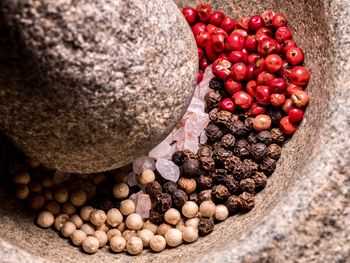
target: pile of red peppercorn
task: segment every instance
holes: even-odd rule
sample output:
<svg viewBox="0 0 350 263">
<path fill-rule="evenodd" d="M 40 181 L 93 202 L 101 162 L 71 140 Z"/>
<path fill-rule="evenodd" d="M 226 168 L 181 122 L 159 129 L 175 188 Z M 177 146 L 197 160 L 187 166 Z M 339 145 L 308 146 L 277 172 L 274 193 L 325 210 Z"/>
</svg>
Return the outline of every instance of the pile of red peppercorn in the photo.
<svg viewBox="0 0 350 263">
<path fill-rule="evenodd" d="M 203 72 L 211 63 L 214 76 L 224 81 L 226 91 L 220 103 L 220 109 L 232 112 L 236 110 L 246 110 L 250 116 L 256 116 L 256 126 L 258 130 L 266 130 L 270 128 L 270 122 L 267 115 L 263 115 L 269 106 L 281 108 L 286 115 L 280 120 L 279 125 L 284 134 L 290 135 L 295 132 L 304 115 L 304 109 L 310 99 L 304 90 L 308 83 L 310 76 L 308 70 L 302 66 L 304 59 L 304 51 L 298 47 L 292 37 L 292 30 L 287 27 L 287 18 L 282 14 L 276 14 L 271 10 L 258 15 L 240 18 L 236 21 L 219 11 L 212 12 L 211 4 L 201 3 L 195 9 L 189 7 L 181 10 L 191 27 L 198 47 L 199 63 L 200 68 L 197 80 L 198 84 L 203 78 Z"/>
</svg>

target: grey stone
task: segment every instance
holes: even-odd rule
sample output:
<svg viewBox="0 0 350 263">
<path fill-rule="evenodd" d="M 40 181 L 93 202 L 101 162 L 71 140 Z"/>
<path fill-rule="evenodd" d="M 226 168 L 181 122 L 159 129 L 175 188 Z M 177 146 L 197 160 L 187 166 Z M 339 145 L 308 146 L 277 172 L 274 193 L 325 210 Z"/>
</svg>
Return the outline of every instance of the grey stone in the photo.
<svg viewBox="0 0 350 263">
<path fill-rule="evenodd" d="M 197 50 L 190 29 L 182 15 L 171 0 L 144 1 L 140 0 L 122 1 L 97 0 L 93 1 L 53 0 L 3 0 L 0 4 L 0 129 L 7 134 L 16 145 L 28 155 L 39 160 L 47 166 L 64 172 L 89 173 L 110 170 L 131 162 L 134 158 L 145 154 L 166 137 L 181 118 L 190 102 L 196 81 L 197 69 Z"/>
<path fill-rule="evenodd" d="M 311 69 L 312 77 L 308 90 L 312 99 L 301 127 L 289 143 L 285 146 L 276 171 L 269 179 L 266 189 L 258 194 L 255 208 L 247 214 L 233 217 L 217 225 L 211 234 L 190 245 L 182 245 L 175 249 L 168 249 L 158 254 L 146 252 L 134 257 L 123 254 L 112 254 L 107 250 L 103 250 L 94 255 L 86 255 L 61 238 L 53 231 L 39 229 L 33 223 L 33 219 L 10 198 L 8 183 L 3 182 L 0 198 L 0 235 L 5 242 L 0 243 L 1 259 L 6 262 L 43 262 L 89 262 L 93 263 L 114 261 L 127 262 L 212 262 L 249 263 L 280 262 L 323 263 L 349 262 L 350 240 L 350 178 L 350 43 L 350 1 L 334 0 L 312 0 L 264 1 L 262 6 L 262 1 L 242 1 L 220 0 L 214 2 L 214 7 L 224 10 L 235 18 L 242 14 L 251 15 L 271 8 L 287 15 L 299 46 L 306 50 L 306 65 Z M 175 1 L 182 7 L 194 1 Z M 7 154 L 3 157 L 8 157 L 9 150 L 3 149 Z"/>
</svg>

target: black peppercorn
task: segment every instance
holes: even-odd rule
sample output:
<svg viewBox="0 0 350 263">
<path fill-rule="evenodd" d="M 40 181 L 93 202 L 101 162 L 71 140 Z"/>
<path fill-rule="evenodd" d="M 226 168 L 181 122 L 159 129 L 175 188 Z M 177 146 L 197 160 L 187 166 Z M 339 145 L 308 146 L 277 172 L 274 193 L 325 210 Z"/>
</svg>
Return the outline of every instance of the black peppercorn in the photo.
<svg viewBox="0 0 350 263">
<path fill-rule="evenodd" d="M 232 155 L 233 156 L 229 156 L 224 162 L 224 165 L 227 170 L 232 171 L 234 170 L 237 165 L 242 165 L 242 163 L 239 157 Z"/>
<path fill-rule="evenodd" d="M 238 121 L 234 122 L 231 126 L 230 129 L 235 136 L 239 137 L 243 137 L 247 132 L 248 131 L 246 127 L 242 121 Z"/>
<path fill-rule="evenodd" d="M 235 154 L 236 155 L 241 158 L 246 158 L 250 155 L 251 149 L 250 150 L 250 145 L 245 139 L 241 139 L 237 141 L 236 142 L 234 146 L 234 150 L 233 150 Z"/>
<path fill-rule="evenodd" d="M 194 201 L 192 202 L 198 203 L 198 194 L 196 193 L 191 193 L 189 196 L 189 201 Z"/>
<path fill-rule="evenodd" d="M 265 173 L 265 175 L 271 175 L 274 171 L 276 168 L 276 161 L 274 159 L 267 157 L 266 158 L 265 157 L 259 167 L 261 171 Z"/>
<path fill-rule="evenodd" d="M 159 212 L 164 212 L 171 208 L 172 204 L 172 199 L 170 194 L 164 193 L 160 193 L 162 194 L 158 194 L 156 198 L 156 206 Z"/>
<path fill-rule="evenodd" d="M 214 108 L 218 108 L 219 102 L 221 101 L 222 97 L 222 96 L 219 91 L 210 91 L 205 95 L 204 99 L 205 99 L 207 109 L 210 110 Z"/>
<path fill-rule="evenodd" d="M 188 160 L 183 162 L 182 169 L 183 173 L 188 176 L 190 177 L 194 177 L 200 174 L 200 164 L 198 160 L 196 159 L 188 159 Z"/>
<path fill-rule="evenodd" d="M 226 159 L 234 155 L 233 154 L 231 151 L 230 151 L 226 149 L 219 147 L 221 148 L 215 148 L 213 155 L 214 160 L 218 163 L 220 164 L 225 162 Z"/>
<path fill-rule="evenodd" d="M 270 116 L 271 119 L 273 124 L 278 125 L 280 121 L 284 115 L 282 111 L 274 107 L 269 107 L 266 112 L 265 114 L 269 116 Z"/>
<path fill-rule="evenodd" d="M 186 202 L 187 200 L 188 202 L 188 197 L 186 193 L 183 190 L 179 189 L 178 189 L 171 193 L 171 195 L 173 204 L 178 207 L 182 207 Z"/>
<path fill-rule="evenodd" d="M 257 172 L 252 178 L 255 182 L 257 192 L 258 191 L 262 190 L 266 185 L 267 183 L 267 177 L 264 173 L 260 172 Z"/>
<path fill-rule="evenodd" d="M 196 159 L 198 157 L 197 154 L 189 150 L 184 150 L 182 151 L 183 153 L 183 161 L 186 161 L 190 159 Z"/>
<path fill-rule="evenodd" d="M 243 161 L 243 165 L 250 167 L 250 169 L 251 169 L 253 173 L 258 171 L 259 165 L 257 163 L 250 159 L 246 159 Z"/>
<path fill-rule="evenodd" d="M 250 144 L 254 144 L 259 142 L 258 141 L 257 137 L 255 133 L 250 133 L 247 138 L 247 140 Z"/>
<path fill-rule="evenodd" d="M 225 178 L 227 175 L 227 170 L 223 169 L 215 169 L 211 171 L 210 175 L 213 180 L 216 184 L 224 184 L 225 180 Z"/>
<path fill-rule="evenodd" d="M 233 137 L 235 136 L 231 134 L 227 134 L 223 136 L 220 143 L 221 145 L 221 147 L 226 148 L 230 148 L 234 146 L 236 141 L 235 137 Z"/>
<path fill-rule="evenodd" d="M 205 171 L 209 171 L 213 169 L 215 166 L 215 162 L 213 158 L 211 157 L 200 157 L 201 168 Z"/>
<path fill-rule="evenodd" d="M 251 155 L 253 156 L 254 160 L 258 160 L 257 161 L 261 160 L 265 157 L 267 150 L 267 146 L 264 144 L 261 143 L 251 144 Z"/>
<path fill-rule="evenodd" d="M 215 90 L 225 89 L 224 88 L 224 84 L 223 80 L 216 78 L 212 78 L 209 82 L 209 88 Z"/>
<path fill-rule="evenodd" d="M 235 195 L 230 195 L 232 196 L 229 196 L 225 204 L 229 211 L 229 212 L 234 213 L 238 212 L 241 207 L 240 197 L 239 199 L 239 197 Z"/>
<path fill-rule="evenodd" d="M 158 225 L 162 223 L 164 218 L 164 215 L 158 211 L 153 209 L 151 209 L 149 213 L 149 218 L 152 223 L 153 221 L 153 223 Z"/>
<path fill-rule="evenodd" d="M 212 109 L 209 113 L 209 117 L 210 121 L 215 122 L 217 119 L 217 114 L 219 111 L 219 109 L 217 108 Z"/>
<path fill-rule="evenodd" d="M 266 145 L 268 145 L 272 143 L 272 137 L 270 131 L 262 131 L 257 134 L 257 140 L 262 143 Z"/>
<path fill-rule="evenodd" d="M 162 193 L 162 186 L 156 181 L 153 182 L 146 185 L 146 193 L 150 195 L 151 198 L 156 198 L 156 196 Z"/>
<path fill-rule="evenodd" d="M 256 187 L 255 182 L 254 180 L 250 178 L 247 178 L 240 181 L 240 186 L 243 191 L 250 193 L 255 193 L 255 189 Z"/>
<path fill-rule="evenodd" d="M 201 236 L 203 236 L 207 235 L 213 231 L 214 227 L 214 220 L 209 218 L 200 218 L 198 225 L 198 231 Z"/>
<path fill-rule="evenodd" d="M 113 200 L 112 202 L 111 198 L 107 197 L 103 197 L 99 196 L 97 199 L 97 204 L 98 208 L 106 212 L 107 212 L 114 207 Z"/>
<path fill-rule="evenodd" d="M 213 155 L 211 148 L 209 146 L 205 145 L 201 145 L 198 151 L 198 156 L 201 157 L 212 157 L 212 153 Z"/>
<path fill-rule="evenodd" d="M 177 184 L 175 182 L 169 181 L 167 182 L 163 185 L 163 192 L 170 194 L 171 194 L 175 191 L 177 190 Z"/>
<path fill-rule="evenodd" d="M 208 125 L 206 129 L 205 128 L 206 134 L 209 140 L 214 141 L 221 139 L 221 138 L 223 135 L 223 131 L 217 126 L 213 124 L 209 124 L 211 125 Z"/>
<path fill-rule="evenodd" d="M 278 128 L 274 128 L 272 129 L 271 130 L 271 136 L 272 138 L 275 143 L 281 145 L 286 139 L 284 133 Z"/>
<path fill-rule="evenodd" d="M 227 188 L 223 185 L 219 184 L 219 185 L 214 186 L 212 190 L 212 195 L 213 199 L 221 202 L 225 201 L 230 195 L 230 193 Z"/>
<path fill-rule="evenodd" d="M 240 189 L 239 184 L 234 178 L 232 175 L 227 175 L 224 179 L 224 184 L 227 188 L 231 194 L 233 194 L 237 193 Z"/>
<path fill-rule="evenodd" d="M 255 196 L 252 194 L 245 192 L 244 192 L 240 195 L 239 196 L 239 200 L 240 206 L 242 210 L 242 211 L 247 212 L 253 209 L 254 207 L 255 200 Z"/>
<path fill-rule="evenodd" d="M 172 160 L 177 166 L 181 166 L 183 162 L 184 155 L 182 151 L 177 151 L 173 154 L 172 159 Z"/>
<path fill-rule="evenodd" d="M 217 118 L 215 123 L 219 126 L 220 126 L 228 128 L 231 126 L 234 120 L 234 116 L 231 112 L 222 110 L 217 113 Z"/>
<path fill-rule="evenodd" d="M 210 188 L 209 190 L 205 190 L 200 192 L 198 195 L 198 204 L 200 204 L 204 201 L 210 201 L 212 200 L 211 195 L 212 190 Z"/>
<path fill-rule="evenodd" d="M 198 189 L 203 190 L 210 189 L 212 186 L 213 182 L 212 178 L 206 175 L 201 175 L 196 179 L 197 187 Z"/>
<path fill-rule="evenodd" d="M 268 146 L 266 156 L 267 156 L 275 160 L 278 160 L 280 157 L 282 149 L 279 145 L 276 144 L 272 144 Z"/>
<path fill-rule="evenodd" d="M 252 175 L 252 171 L 251 167 L 247 166 L 242 163 L 241 164 L 236 166 L 232 173 L 234 175 L 235 179 L 239 180 L 239 181 L 246 178 L 250 177 Z"/>
<path fill-rule="evenodd" d="M 254 118 L 253 117 L 249 117 L 245 119 L 244 122 L 245 126 L 247 130 L 248 131 L 252 131 L 253 129 L 253 122 Z"/>
</svg>

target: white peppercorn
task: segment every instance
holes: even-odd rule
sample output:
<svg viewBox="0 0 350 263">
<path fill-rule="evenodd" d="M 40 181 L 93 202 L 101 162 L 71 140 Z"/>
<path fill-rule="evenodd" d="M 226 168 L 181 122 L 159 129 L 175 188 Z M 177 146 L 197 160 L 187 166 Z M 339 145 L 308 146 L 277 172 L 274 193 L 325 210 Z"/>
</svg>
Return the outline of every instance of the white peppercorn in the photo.
<svg viewBox="0 0 350 263">
<path fill-rule="evenodd" d="M 111 208 L 107 213 L 107 219 L 106 219 L 109 225 L 113 226 L 111 227 L 117 227 L 122 221 L 123 223 L 123 216 L 120 211 L 116 208 Z"/>
<path fill-rule="evenodd" d="M 201 216 L 206 217 L 211 217 L 215 215 L 216 206 L 215 205 L 212 201 L 203 201 L 200 205 L 199 209 Z"/>
<path fill-rule="evenodd" d="M 119 236 L 113 236 L 110 241 L 110 248 L 115 252 L 119 253 L 124 251 L 126 245 L 126 241 L 123 237 Z"/>
<path fill-rule="evenodd" d="M 185 224 L 187 228 L 188 227 L 191 227 L 198 228 L 199 220 L 201 220 L 197 217 L 196 217 L 194 218 L 193 218 L 186 220 Z"/>
<path fill-rule="evenodd" d="M 128 197 L 129 193 L 129 186 L 125 183 L 118 183 L 114 185 L 113 190 L 113 195 L 118 199 L 124 199 Z"/>
<path fill-rule="evenodd" d="M 165 212 L 164 217 L 165 222 L 166 222 L 172 225 L 176 225 L 179 221 L 181 217 L 180 213 L 177 209 L 173 208 L 170 208 L 169 210 Z"/>
<path fill-rule="evenodd" d="M 172 228 L 167 231 L 165 235 L 165 239 L 168 245 L 172 247 L 175 247 L 181 244 L 183 240 L 182 238 L 182 234 L 180 230 Z"/>
<path fill-rule="evenodd" d="M 82 246 L 83 250 L 88 253 L 91 254 L 96 253 L 99 247 L 99 242 L 96 238 L 92 236 L 89 236 L 83 241 Z"/>
<path fill-rule="evenodd" d="M 68 202 L 70 201 L 66 202 L 63 204 L 62 205 L 61 210 L 62 212 L 67 214 L 71 216 L 72 215 L 76 213 L 77 211 L 76 207 L 70 202 Z"/>
<path fill-rule="evenodd" d="M 111 229 L 107 232 L 107 236 L 109 241 L 115 236 L 121 236 L 121 232 L 117 229 Z"/>
<path fill-rule="evenodd" d="M 105 246 L 108 240 L 107 234 L 103 231 L 101 230 L 97 230 L 95 231 L 93 236 L 99 241 L 99 246 L 100 248 Z"/>
<path fill-rule="evenodd" d="M 136 255 L 141 253 L 143 249 L 143 244 L 141 239 L 137 237 L 132 237 L 127 241 L 126 246 L 126 248 L 129 254 L 130 253 L 132 255 Z"/>
<path fill-rule="evenodd" d="M 155 179 L 155 175 L 153 171 L 149 169 L 147 169 L 143 171 L 142 172 L 138 178 L 139 183 L 143 185 L 146 185 L 154 181 Z"/>
<path fill-rule="evenodd" d="M 89 221 L 91 213 L 92 212 L 94 208 L 90 206 L 84 206 L 82 209 L 81 207 L 80 216 L 84 221 Z"/>
<path fill-rule="evenodd" d="M 25 185 L 21 184 L 16 187 L 16 192 L 15 194 L 17 199 L 23 200 L 27 198 L 29 194 L 29 188 Z"/>
<path fill-rule="evenodd" d="M 59 203 L 63 203 L 67 202 L 67 201 L 69 198 L 69 193 L 67 189 L 65 188 L 61 188 L 57 190 L 54 193 L 54 199 Z"/>
<path fill-rule="evenodd" d="M 47 211 L 43 211 L 38 215 L 37 222 L 38 225 L 43 228 L 47 228 L 53 225 L 55 219 L 53 214 L 51 212 Z"/>
<path fill-rule="evenodd" d="M 107 218 L 106 213 L 102 210 L 94 209 L 91 213 L 90 217 L 90 221 L 93 225 L 98 226 L 100 226 L 105 223 Z"/>
<path fill-rule="evenodd" d="M 80 191 L 73 192 L 70 197 L 70 201 L 74 206 L 79 207 L 85 204 L 87 200 L 87 194 L 82 190 L 78 190 Z"/>
<path fill-rule="evenodd" d="M 108 224 L 105 223 L 100 226 L 98 226 L 97 225 L 96 230 L 100 230 L 105 232 L 109 231 L 110 227 Z"/>
<path fill-rule="evenodd" d="M 81 228 L 81 226 L 82 226 L 84 222 L 83 221 L 79 215 L 76 214 L 71 216 L 71 220 L 70 220 L 76 227 L 77 228 Z"/>
<path fill-rule="evenodd" d="M 158 226 L 154 224 L 149 220 L 148 220 L 144 223 L 143 228 L 143 229 L 147 229 L 152 231 L 154 235 L 155 234 L 157 233 Z"/>
<path fill-rule="evenodd" d="M 83 242 L 87 237 L 86 233 L 82 230 L 75 230 L 71 235 L 70 237 L 72 241 L 73 244 L 77 246 L 81 246 Z"/>
<path fill-rule="evenodd" d="M 147 229 L 143 229 L 137 232 L 137 236 L 141 239 L 143 243 L 143 247 L 149 247 L 150 241 L 153 237 L 154 235 L 152 231 Z"/>
<path fill-rule="evenodd" d="M 143 222 L 142 217 L 138 214 L 134 213 L 127 216 L 127 217 L 125 221 L 126 226 L 128 229 L 135 230 L 140 230 L 143 226 Z"/>
<path fill-rule="evenodd" d="M 70 216 L 67 214 L 60 214 L 57 216 L 56 217 L 54 221 L 54 226 L 57 231 L 60 231 L 64 223 L 68 222 L 70 220 Z"/>
<path fill-rule="evenodd" d="M 221 221 L 226 220 L 228 218 L 229 214 L 229 212 L 226 206 L 221 204 L 220 204 L 216 206 L 215 215 L 215 219 Z"/>
<path fill-rule="evenodd" d="M 126 230 L 122 233 L 122 237 L 127 241 L 132 237 L 137 236 L 137 232 L 134 230 Z"/>
<path fill-rule="evenodd" d="M 198 212 L 198 206 L 195 202 L 191 201 L 187 201 L 182 207 L 182 213 L 184 216 L 188 218 L 192 218 L 196 216 Z"/>
<path fill-rule="evenodd" d="M 91 223 L 84 223 L 81 227 L 80 229 L 86 233 L 86 235 L 88 235 L 89 236 L 94 234 L 95 230 L 94 224 L 93 226 Z"/>
<path fill-rule="evenodd" d="M 186 227 L 184 222 L 182 218 L 181 218 L 177 224 L 176 224 L 175 228 L 181 231 L 182 232 L 185 228 Z"/>
<path fill-rule="evenodd" d="M 156 235 L 151 239 L 150 244 L 150 248 L 155 252 L 160 252 L 164 250 L 166 246 L 166 241 L 164 237 L 160 235 Z"/>
<path fill-rule="evenodd" d="M 65 222 L 62 227 L 61 232 L 64 237 L 69 237 L 76 229 L 75 225 L 71 222 Z"/>
<path fill-rule="evenodd" d="M 157 230 L 157 234 L 163 236 L 165 236 L 166 232 L 170 229 L 173 228 L 168 224 L 164 223 L 160 225 L 159 225 Z"/>
<path fill-rule="evenodd" d="M 15 174 L 12 179 L 13 179 L 14 184 L 15 183 L 16 184 L 22 184 L 27 185 L 30 181 L 31 178 L 30 177 L 29 173 L 25 172 L 21 172 L 23 173 Z"/>
<path fill-rule="evenodd" d="M 131 214 L 134 213 L 136 208 L 135 205 L 134 201 L 131 200 L 131 199 L 127 199 L 120 202 L 120 206 L 119 208 L 121 213 L 126 216 Z"/>
<path fill-rule="evenodd" d="M 125 222 L 123 222 L 119 224 L 117 228 L 120 232 L 122 232 L 126 229 L 126 225 Z"/>
<path fill-rule="evenodd" d="M 193 227 L 186 227 L 182 232 L 182 236 L 183 240 L 189 243 L 191 243 L 197 240 L 198 238 L 198 229 L 197 229 Z"/>
</svg>

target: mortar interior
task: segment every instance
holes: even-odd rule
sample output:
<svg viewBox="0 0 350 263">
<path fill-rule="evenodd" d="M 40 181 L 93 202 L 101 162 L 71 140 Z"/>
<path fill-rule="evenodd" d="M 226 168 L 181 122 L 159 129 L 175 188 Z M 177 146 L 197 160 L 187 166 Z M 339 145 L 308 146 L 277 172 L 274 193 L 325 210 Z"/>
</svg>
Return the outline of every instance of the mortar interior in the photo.
<svg viewBox="0 0 350 263">
<path fill-rule="evenodd" d="M 267 187 L 258 195 L 255 208 L 247 214 L 235 216 L 216 226 L 213 233 L 190 245 L 183 245 L 174 249 L 168 249 L 159 254 L 144 252 L 135 258 L 124 254 L 114 254 L 104 249 L 93 255 L 86 255 L 78 248 L 72 246 L 68 240 L 61 238 L 54 230 L 42 230 L 34 224 L 34 215 L 24 209 L 20 203 L 16 201 L 7 181 L 9 177 L 2 172 L 0 187 L 0 238 L 32 254 L 43 258 L 51 262 L 108 262 L 114 260 L 126 262 L 166 262 L 171 260 L 178 262 L 190 261 L 214 250 L 223 250 L 228 247 L 244 245 L 244 241 L 237 244 L 236 240 L 246 237 L 252 229 L 261 226 L 274 208 L 282 204 L 284 199 L 288 197 L 288 192 L 292 192 L 298 181 L 305 177 L 308 163 L 318 152 L 319 127 L 323 124 L 328 105 L 325 99 L 332 95 L 334 91 L 329 89 L 332 78 L 328 73 L 327 68 L 330 53 L 327 46 L 329 35 L 329 31 L 325 19 L 325 8 L 322 1 L 290 1 L 212 1 L 214 9 L 222 10 L 236 19 L 243 15 L 252 15 L 270 9 L 286 14 L 294 33 L 294 38 L 299 46 L 306 51 L 306 64 L 310 71 L 312 78 L 307 90 L 311 98 L 311 103 L 307 110 L 304 120 L 299 130 L 283 149 L 283 153 L 275 173 L 269 178 Z M 13 148 L 6 142 L 2 142 L 2 159 L 10 158 Z M 175 0 L 179 7 L 194 5 L 194 1 L 185 1 Z"/>
</svg>

